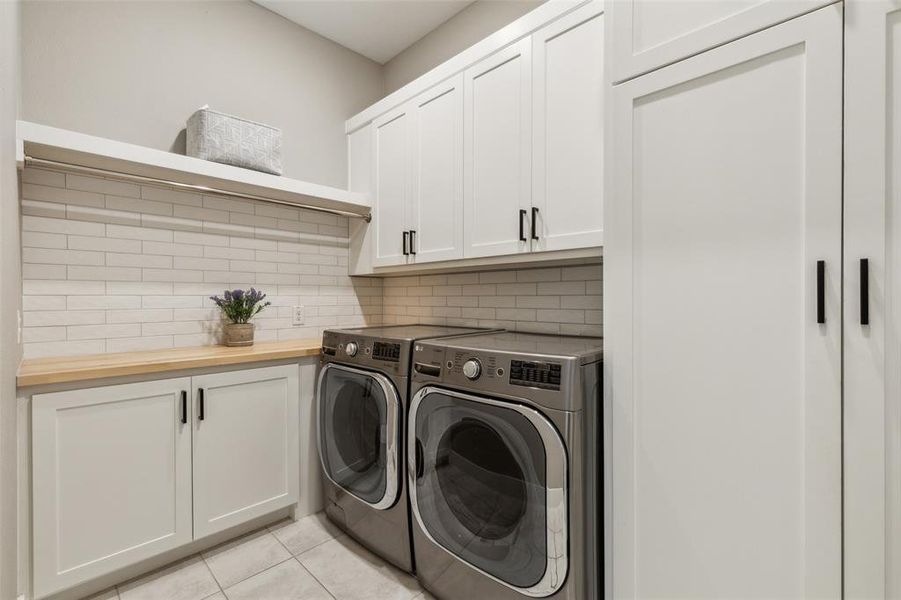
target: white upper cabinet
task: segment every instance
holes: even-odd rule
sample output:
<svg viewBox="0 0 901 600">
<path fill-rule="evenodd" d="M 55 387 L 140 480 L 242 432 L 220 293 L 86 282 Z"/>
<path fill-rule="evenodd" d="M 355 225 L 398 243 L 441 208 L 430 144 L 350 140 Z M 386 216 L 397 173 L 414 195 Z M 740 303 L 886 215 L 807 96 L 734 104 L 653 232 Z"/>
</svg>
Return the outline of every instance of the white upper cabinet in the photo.
<svg viewBox="0 0 901 600">
<path fill-rule="evenodd" d="M 529 214 L 531 205 L 531 39 L 525 38 L 478 63 L 464 72 L 464 219 L 465 257 L 477 257 L 529 251 Z"/>
<path fill-rule="evenodd" d="M 409 226 L 411 259 L 417 263 L 463 258 L 463 76 L 460 74 L 417 97 L 408 108 L 412 130 L 410 155 L 411 159 L 412 189 Z"/>
<path fill-rule="evenodd" d="M 495 48 L 485 47 L 481 61 L 469 50 L 457 57 L 471 65 L 433 84 L 448 63 L 421 78 L 430 85 L 370 122 L 356 117 L 348 134 L 350 163 L 349 180 L 353 189 L 372 189 L 373 222 L 353 235 L 349 262 L 351 274 L 366 274 L 392 267 L 516 255 L 546 251 L 579 251 L 591 257 L 603 244 L 604 130 L 605 95 L 604 80 L 604 3 L 600 0 L 579 3 L 553 2 L 485 41 L 497 39 Z M 416 86 L 416 81 L 388 98 L 400 101 L 398 94 Z M 357 158 L 370 146 L 370 161 Z M 360 172 L 369 162 L 371 178 Z"/>
<path fill-rule="evenodd" d="M 193 438 L 194 456 L 194 534 L 196 538 L 203 537 L 295 503 L 298 497 L 299 463 L 298 421 L 299 399 L 299 374 L 297 365 L 286 365 L 204 375 L 192 378 L 196 394 Z"/>
<path fill-rule="evenodd" d="M 841 394 L 842 148 L 842 9 L 837 3 L 614 86 L 605 219 L 605 396 L 610 402 L 611 533 L 608 598 L 842 598 L 842 398 Z"/>
<path fill-rule="evenodd" d="M 601 246 L 603 240 L 604 56 L 604 31 L 603 2 L 595 1 L 576 10 L 533 34 L 533 113 L 532 208 L 530 216 L 530 234 L 532 250 L 560 250 Z"/>
<path fill-rule="evenodd" d="M 409 235 L 406 225 L 411 192 L 410 163 L 410 116 L 405 105 L 376 120 L 373 124 L 372 141 L 373 197 L 372 222 L 370 226 L 374 229 L 372 265 L 376 267 L 406 264 L 408 255 Z"/>
<path fill-rule="evenodd" d="M 37 395 L 32 398 L 33 519 L 34 597 L 40 598 L 187 543 L 192 540 L 192 523 L 190 378 L 182 378 Z"/>
<path fill-rule="evenodd" d="M 830 3 L 835 0 L 733 0 L 723 1 L 673 0 L 613 0 L 608 3 L 611 50 L 612 81 L 620 82 L 800 15 Z"/>
</svg>

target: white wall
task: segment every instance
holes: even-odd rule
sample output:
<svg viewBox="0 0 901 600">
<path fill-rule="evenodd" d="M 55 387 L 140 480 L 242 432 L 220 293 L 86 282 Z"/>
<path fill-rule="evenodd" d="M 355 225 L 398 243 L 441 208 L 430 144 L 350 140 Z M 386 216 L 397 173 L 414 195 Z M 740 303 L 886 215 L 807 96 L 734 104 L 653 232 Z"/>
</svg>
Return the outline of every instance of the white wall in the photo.
<svg viewBox="0 0 901 600">
<path fill-rule="evenodd" d="M 283 132 L 283 163 L 286 176 L 342 187 L 347 184 L 344 120 L 382 97 L 382 66 L 247 1 L 210 1 L 160 2 L 141 0 L 132 2 L 86 1 L 45 1 L 24 3 L 22 23 L 23 119 L 164 150 L 184 151 L 183 129 L 187 118 L 201 105 L 280 127 Z"/>
<path fill-rule="evenodd" d="M 384 65 L 385 94 L 391 93 L 465 49 L 481 40 L 542 4 L 546 0 L 478 0 L 412 45 Z"/>
<path fill-rule="evenodd" d="M 21 350 L 17 340 L 16 318 L 21 299 L 20 283 L 18 177 L 15 166 L 15 126 L 19 89 L 19 2 L 0 2 L 0 280 L 3 284 L 0 288 L 0 599 L 15 598 L 17 591 L 16 579 L 17 563 L 16 552 L 17 546 L 16 485 L 17 463 L 16 425 L 16 396 L 15 377 Z"/>
</svg>

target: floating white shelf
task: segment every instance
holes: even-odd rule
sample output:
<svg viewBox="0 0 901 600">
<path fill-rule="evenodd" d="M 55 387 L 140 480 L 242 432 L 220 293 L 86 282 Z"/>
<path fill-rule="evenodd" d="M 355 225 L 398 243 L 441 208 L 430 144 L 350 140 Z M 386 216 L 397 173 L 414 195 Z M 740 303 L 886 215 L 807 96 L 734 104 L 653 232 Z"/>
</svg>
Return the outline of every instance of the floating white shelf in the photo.
<svg viewBox="0 0 901 600">
<path fill-rule="evenodd" d="M 89 169 L 113 177 L 132 178 L 197 189 L 211 193 L 245 197 L 368 218 L 370 211 L 370 202 L 366 194 L 249 170 L 126 143 L 24 121 L 17 121 L 18 154 L 20 168 L 32 161 L 36 164 L 58 163 L 77 169 Z"/>
</svg>

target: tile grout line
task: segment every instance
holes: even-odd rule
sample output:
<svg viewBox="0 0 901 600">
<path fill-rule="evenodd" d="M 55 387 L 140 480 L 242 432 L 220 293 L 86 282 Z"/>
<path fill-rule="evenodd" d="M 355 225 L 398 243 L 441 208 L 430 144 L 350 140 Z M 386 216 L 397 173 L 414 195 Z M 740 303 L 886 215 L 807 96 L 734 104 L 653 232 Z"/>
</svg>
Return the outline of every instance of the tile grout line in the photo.
<svg viewBox="0 0 901 600">
<path fill-rule="evenodd" d="M 293 556 L 293 559 L 299 564 L 301 568 L 313 578 L 326 592 L 329 596 L 335 600 L 337 600 L 337 596 L 321 581 L 300 561 L 298 556 Z"/>
<path fill-rule="evenodd" d="M 219 589 L 219 591 L 227 600 L 227 596 L 221 584 L 209 565 L 205 556 L 204 557 L 204 552 L 199 552 L 198 554 Z"/>
</svg>

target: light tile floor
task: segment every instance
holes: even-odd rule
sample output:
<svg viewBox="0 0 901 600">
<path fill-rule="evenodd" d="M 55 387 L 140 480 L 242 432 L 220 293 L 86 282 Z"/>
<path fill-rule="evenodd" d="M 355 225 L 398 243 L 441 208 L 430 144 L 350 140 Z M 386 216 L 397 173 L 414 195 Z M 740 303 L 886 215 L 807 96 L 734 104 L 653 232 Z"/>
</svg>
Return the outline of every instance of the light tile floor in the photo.
<svg viewBox="0 0 901 600">
<path fill-rule="evenodd" d="M 94 596 L 89 600 L 434 600 L 433 596 L 422 590 L 415 578 L 393 567 L 342 533 L 328 521 L 322 512 L 294 522 L 289 519 L 256 531 L 112 588 Z"/>
</svg>

